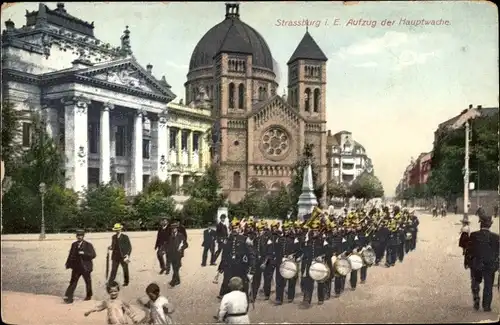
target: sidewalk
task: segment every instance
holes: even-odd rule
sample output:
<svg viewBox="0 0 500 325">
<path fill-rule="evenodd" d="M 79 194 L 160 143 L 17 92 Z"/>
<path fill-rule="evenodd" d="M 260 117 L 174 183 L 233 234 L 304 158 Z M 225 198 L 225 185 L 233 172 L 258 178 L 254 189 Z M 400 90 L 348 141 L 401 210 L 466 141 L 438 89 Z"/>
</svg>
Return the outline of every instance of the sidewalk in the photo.
<svg viewBox="0 0 500 325">
<path fill-rule="evenodd" d="M 16 324 L 58 325 L 87 324 L 91 325 L 98 324 L 106 324 L 106 311 L 98 313 L 94 313 L 87 317 L 83 316 L 85 312 L 95 307 L 98 302 L 94 301 L 75 300 L 74 304 L 65 304 L 61 297 L 23 293 L 8 291 L 2 291 L 2 318 L 5 323 Z M 143 315 L 139 308 L 133 307 L 140 319 Z"/>
</svg>

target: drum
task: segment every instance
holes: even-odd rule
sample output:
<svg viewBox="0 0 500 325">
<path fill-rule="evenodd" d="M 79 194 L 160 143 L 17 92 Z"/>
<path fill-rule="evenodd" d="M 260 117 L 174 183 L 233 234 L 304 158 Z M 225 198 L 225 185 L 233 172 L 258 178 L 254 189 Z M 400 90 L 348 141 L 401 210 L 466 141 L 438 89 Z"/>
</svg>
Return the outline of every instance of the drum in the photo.
<svg viewBox="0 0 500 325">
<path fill-rule="evenodd" d="M 327 265 L 321 262 L 313 262 L 310 267 L 309 270 L 309 276 L 314 280 L 318 282 L 322 282 L 329 278 L 330 274 L 330 271 Z"/>
<path fill-rule="evenodd" d="M 412 233 L 411 232 L 407 232 L 405 236 L 406 241 L 407 240 L 411 240 L 412 238 Z"/>
<path fill-rule="evenodd" d="M 299 269 L 297 263 L 294 261 L 290 259 L 286 258 L 284 258 L 279 268 L 280 275 L 285 279 L 290 279 L 294 278 L 297 274 Z"/>
<path fill-rule="evenodd" d="M 363 265 L 363 260 L 361 256 L 357 254 L 351 254 L 348 258 L 351 264 L 351 267 L 353 271 L 355 271 L 360 270 Z"/>
<path fill-rule="evenodd" d="M 338 256 L 333 255 L 331 258 L 331 265 L 334 266 L 338 258 L 336 257 Z"/>
<path fill-rule="evenodd" d="M 376 260 L 376 255 L 374 249 L 370 247 L 366 247 L 366 248 L 362 250 L 361 255 L 363 260 L 365 264 L 370 266 L 374 264 Z"/>
<path fill-rule="evenodd" d="M 343 257 L 336 257 L 336 260 L 334 264 L 333 264 L 335 272 L 340 275 L 343 276 L 344 276 L 348 275 L 351 271 L 351 264 L 349 260 L 347 258 Z"/>
</svg>

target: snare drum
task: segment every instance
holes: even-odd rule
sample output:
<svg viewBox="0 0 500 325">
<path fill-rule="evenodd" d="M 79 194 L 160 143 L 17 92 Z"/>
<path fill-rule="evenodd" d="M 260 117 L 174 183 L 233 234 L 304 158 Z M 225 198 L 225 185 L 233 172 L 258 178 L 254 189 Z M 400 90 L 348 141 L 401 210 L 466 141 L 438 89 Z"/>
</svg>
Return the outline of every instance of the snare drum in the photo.
<svg viewBox="0 0 500 325">
<path fill-rule="evenodd" d="M 290 279 L 294 278 L 297 274 L 299 269 L 298 266 L 296 262 L 288 258 L 284 258 L 279 268 L 280 275 L 285 279 Z"/>
<path fill-rule="evenodd" d="M 351 267 L 353 271 L 356 271 L 362 268 L 363 266 L 363 260 L 361 256 L 357 254 L 351 254 L 348 258 L 351 264 Z"/>
<path fill-rule="evenodd" d="M 370 247 L 366 247 L 368 248 L 363 249 L 361 253 L 361 255 L 365 264 L 369 266 L 373 265 L 374 264 L 376 260 L 376 256 L 375 251 Z"/>
<path fill-rule="evenodd" d="M 410 232 L 406 232 L 405 239 L 407 240 L 411 240 L 412 238 L 412 233 Z"/>
<path fill-rule="evenodd" d="M 319 262 L 312 262 L 312 263 L 309 269 L 309 276 L 314 280 L 318 282 L 323 282 L 328 279 L 330 275 L 330 271 L 328 267 L 325 263 Z"/>
<path fill-rule="evenodd" d="M 349 274 L 351 271 L 352 270 L 350 260 L 344 257 L 336 257 L 336 260 L 334 264 L 334 269 L 337 274 L 341 276 L 345 276 Z"/>
</svg>

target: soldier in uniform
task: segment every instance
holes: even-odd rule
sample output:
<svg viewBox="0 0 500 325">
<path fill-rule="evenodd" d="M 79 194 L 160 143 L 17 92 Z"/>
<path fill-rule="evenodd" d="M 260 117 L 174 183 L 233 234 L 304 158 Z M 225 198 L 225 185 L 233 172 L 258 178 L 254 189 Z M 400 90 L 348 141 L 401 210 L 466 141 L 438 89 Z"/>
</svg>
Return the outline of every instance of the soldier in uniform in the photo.
<svg viewBox="0 0 500 325">
<path fill-rule="evenodd" d="M 233 277 L 240 277 L 243 281 L 245 292 L 248 292 L 249 284 L 252 280 L 255 272 L 255 256 L 252 246 L 247 242 L 247 238 L 243 235 L 239 234 L 238 231 L 240 224 L 236 218 L 231 221 L 231 233 L 223 245 L 221 261 L 219 265 L 218 272 L 224 275 L 218 298 L 221 299 L 225 294 L 229 292 L 228 284 L 230 279 Z"/>
<path fill-rule="evenodd" d="M 397 257 L 400 263 L 404 261 L 405 251 L 404 242 L 405 244 L 405 238 L 406 234 L 404 224 L 404 219 L 405 218 L 400 215 L 398 215 L 398 219 L 395 220 L 398 224 L 398 228 L 397 233 L 399 241 L 399 243 L 397 247 Z"/>
<path fill-rule="evenodd" d="M 271 286 L 273 275 L 273 251 L 274 245 L 273 236 L 270 231 L 266 231 L 263 223 L 258 223 L 257 228 L 258 234 L 253 244 L 255 251 L 256 266 L 258 267 L 255 272 L 252 284 L 253 301 L 255 301 L 257 295 L 262 281 L 263 279 L 263 285 L 265 300 L 269 300 L 271 292 Z"/>
<path fill-rule="evenodd" d="M 294 301 L 297 278 L 299 274 L 295 277 L 291 279 L 285 279 L 280 275 L 279 267 L 283 261 L 284 258 L 294 259 L 297 263 L 300 256 L 300 247 L 299 240 L 293 234 L 291 230 L 292 224 L 288 222 L 283 222 L 283 235 L 279 237 L 275 243 L 276 269 L 275 277 L 276 285 L 276 304 L 279 305 L 283 304 L 284 289 L 288 281 L 287 296 L 289 304 Z"/>
<path fill-rule="evenodd" d="M 362 250 L 364 247 L 368 245 L 368 240 L 366 236 L 362 226 L 358 225 L 356 228 L 356 236 L 358 237 L 355 237 L 356 241 L 355 242 L 358 252 Z M 367 271 L 368 267 L 364 262 L 363 265 L 360 270 L 360 283 L 363 284 L 365 283 L 367 276 Z"/>
<path fill-rule="evenodd" d="M 309 233 L 308 239 L 305 243 L 302 253 L 303 253 L 302 258 L 305 265 L 305 273 L 302 275 L 304 279 L 304 293 L 303 304 L 307 306 L 311 304 L 312 297 L 314 290 L 314 281 L 309 274 L 309 268 L 314 261 L 323 261 L 325 257 L 324 240 L 319 232 L 320 225 L 320 221 L 313 221 L 311 225 L 311 229 Z M 318 304 L 324 304 L 324 296 L 325 292 L 324 283 L 317 282 L 317 286 Z"/>
<path fill-rule="evenodd" d="M 346 238 L 347 250 L 346 254 L 348 255 L 350 254 L 357 253 L 358 251 L 358 241 L 359 239 L 356 232 L 355 233 L 354 226 L 356 225 L 351 225 L 349 224 L 347 228 Z M 355 290 L 357 285 L 358 271 L 356 270 L 351 270 L 350 277 L 350 282 L 351 290 Z"/>
<path fill-rule="evenodd" d="M 410 251 L 412 251 L 416 249 L 416 245 L 418 232 L 419 220 L 415 213 L 412 213 L 410 217 L 410 218 L 412 222 L 412 228 L 410 228 L 414 231 L 412 233 L 412 238 L 410 244 Z"/>
<path fill-rule="evenodd" d="M 484 281 L 482 307 L 485 312 L 490 312 L 493 292 L 493 286 L 495 273 L 499 268 L 499 249 L 500 239 L 498 234 L 490 232 L 490 228 L 493 222 L 491 217 L 487 216 L 483 216 L 480 220 L 480 225 L 481 229 L 470 234 L 466 252 L 467 267 L 470 267 L 471 277 L 471 285 L 474 303 L 473 308 L 479 311 L 480 302 L 480 298 L 479 294 L 481 281 Z"/>
<path fill-rule="evenodd" d="M 399 239 L 396 221 L 395 220 L 391 220 L 388 227 L 389 232 L 387 241 L 386 260 L 386 267 L 396 266 L 395 265 L 397 257 L 397 248 L 399 244 Z"/>
</svg>

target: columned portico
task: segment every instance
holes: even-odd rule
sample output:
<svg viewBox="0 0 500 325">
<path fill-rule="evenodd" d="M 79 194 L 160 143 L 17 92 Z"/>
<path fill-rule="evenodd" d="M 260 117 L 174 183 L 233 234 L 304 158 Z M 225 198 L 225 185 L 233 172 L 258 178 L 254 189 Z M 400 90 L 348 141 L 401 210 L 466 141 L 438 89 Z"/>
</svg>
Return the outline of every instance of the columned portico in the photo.
<svg viewBox="0 0 500 325">
<path fill-rule="evenodd" d="M 100 183 L 108 184 L 111 180 L 111 171 L 110 167 L 111 161 L 111 143 L 110 136 L 111 132 L 110 127 L 110 110 L 114 110 L 114 105 L 110 103 L 104 103 L 100 113 L 100 173 Z"/>
<path fill-rule="evenodd" d="M 66 168 L 66 186 L 72 188 L 76 191 L 82 191 L 87 187 L 88 177 L 88 132 L 87 128 L 88 122 L 88 106 L 90 103 L 90 99 L 80 96 L 74 96 L 72 97 L 66 97 L 60 100 L 64 105 L 64 116 L 66 132 L 65 133 L 65 154 L 67 163 Z"/>
<path fill-rule="evenodd" d="M 157 160 L 156 173 L 158 177 L 162 182 L 168 179 L 168 171 L 167 166 L 169 142 L 169 137 L 167 125 L 167 112 L 165 109 L 159 116 L 157 134 L 157 155 L 158 159 Z"/>
</svg>

